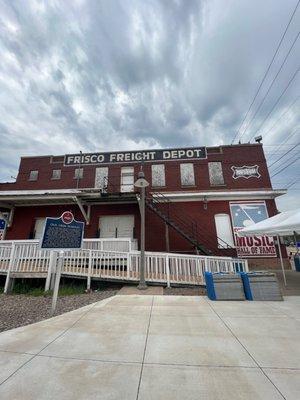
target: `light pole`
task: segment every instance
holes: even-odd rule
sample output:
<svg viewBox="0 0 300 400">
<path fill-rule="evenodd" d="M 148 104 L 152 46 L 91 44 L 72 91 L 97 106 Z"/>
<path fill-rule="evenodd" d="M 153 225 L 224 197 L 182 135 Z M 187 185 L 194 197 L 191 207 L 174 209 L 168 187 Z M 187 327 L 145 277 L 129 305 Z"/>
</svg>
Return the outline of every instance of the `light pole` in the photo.
<svg viewBox="0 0 300 400">
<path fill-rule="evenodd" d="M 144 172 L 141 170 L 138 175 L 138 179 L 137 180 L 134 184 L 134 186 L 140 188 L 141 192 L 141 197 L 139 201 L 139 205 L 141 217 L 141 236 L 140 257 L 140 279 L 138 287 L 138 289 L 142 290 L 147 289 L 147 286 L 145 280 L 145 188 L 150 185 L 149 184 L 149 183 L 145 178 Z"/>
</svg>

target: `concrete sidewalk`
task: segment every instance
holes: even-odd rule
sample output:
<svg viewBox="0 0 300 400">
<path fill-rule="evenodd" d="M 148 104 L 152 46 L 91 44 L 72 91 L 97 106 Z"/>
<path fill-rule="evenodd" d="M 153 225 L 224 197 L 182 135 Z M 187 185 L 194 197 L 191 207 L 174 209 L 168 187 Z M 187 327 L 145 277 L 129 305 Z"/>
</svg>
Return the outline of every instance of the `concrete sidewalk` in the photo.
<svg viewBox="0 0 300 400">
<path fill-rule="evenodd" d="M 0 398 L 8 400 L 78 399 L 163 400 L 203 399 L 216 400 L 251 399 L 255 400 L 300 399 L 300 297 L 287 297 L 284 302 L 212 302 L 203 297 L 151 296 L 122 296 L 114 297 L 55 318 L 0 334 Z"/>
</svg>

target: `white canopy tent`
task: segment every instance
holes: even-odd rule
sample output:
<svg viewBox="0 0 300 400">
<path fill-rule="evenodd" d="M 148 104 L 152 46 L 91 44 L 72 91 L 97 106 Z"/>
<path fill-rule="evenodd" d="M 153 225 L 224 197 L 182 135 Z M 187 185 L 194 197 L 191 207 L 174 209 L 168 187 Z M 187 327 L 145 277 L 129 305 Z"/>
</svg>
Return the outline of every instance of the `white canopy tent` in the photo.
<svg viewBox="0 0 300 400">
<path fill-rule="evenodd" d="M 237 233 L 240 236 L 276 236 L 277 238 L 280 258 L 284 281 L 286 285 L 286 280 L 280 245 L 279 236 L 287 236 L 291 235 L 300 234 L 300 208 L 295 210 L 281 213 L 277 215 L 246 227 Z"/>
<path fill-rule="evenodd" d="M 246 227 L 239 232 L 240 236 L 264 235 L 271 236 L 284 236 L 293 235 L 296 231 L 296 233 L 300 234 L 300 208 L 295 210 L 281 213 L 277 215 L 264 220 Z"/>
</svg>

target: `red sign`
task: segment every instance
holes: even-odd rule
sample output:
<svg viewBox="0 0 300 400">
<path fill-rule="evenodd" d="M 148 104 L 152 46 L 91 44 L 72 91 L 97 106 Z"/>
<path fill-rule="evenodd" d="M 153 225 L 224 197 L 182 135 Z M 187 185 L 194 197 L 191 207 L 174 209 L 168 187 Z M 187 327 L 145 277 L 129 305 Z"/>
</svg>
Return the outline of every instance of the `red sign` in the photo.
<svg viewBox="0 0 300 400">
<path fill-rule="evenodd" d="M 66 224 L 71 224 L 74 219 L 74 217 L 72 213 L 73 212 L 67 211 L 63 213 L 61 217 L 62 221 Z"/>
</svg>

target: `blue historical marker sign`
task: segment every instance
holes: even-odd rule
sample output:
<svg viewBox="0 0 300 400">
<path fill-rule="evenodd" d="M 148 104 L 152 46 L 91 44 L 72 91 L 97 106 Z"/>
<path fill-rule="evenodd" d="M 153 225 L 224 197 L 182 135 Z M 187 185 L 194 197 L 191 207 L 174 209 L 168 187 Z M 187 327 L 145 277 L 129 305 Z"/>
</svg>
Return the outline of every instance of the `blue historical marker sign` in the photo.
<svg viewBox="0 0 300 400">
<path fill-rule="evenodd" d="M 52 218 L 50 217 L 46 218 L 43 234 L 40 245 L 42 249 L 55 250 L 68 250 L 66 249 L 74 250 L 82 248 L 82 244 L 84 229 L 84 222 L 74 220 L 73 213 L 67 211 L 62 214 L 60 218 Z"/>
<path fill-rule="evenodd" d="M 4 239 L 4 235 L 6 226 L 6 221 L 4 219 L 0 219 L 0 240 L 3 240 Z"/>
</svg>

